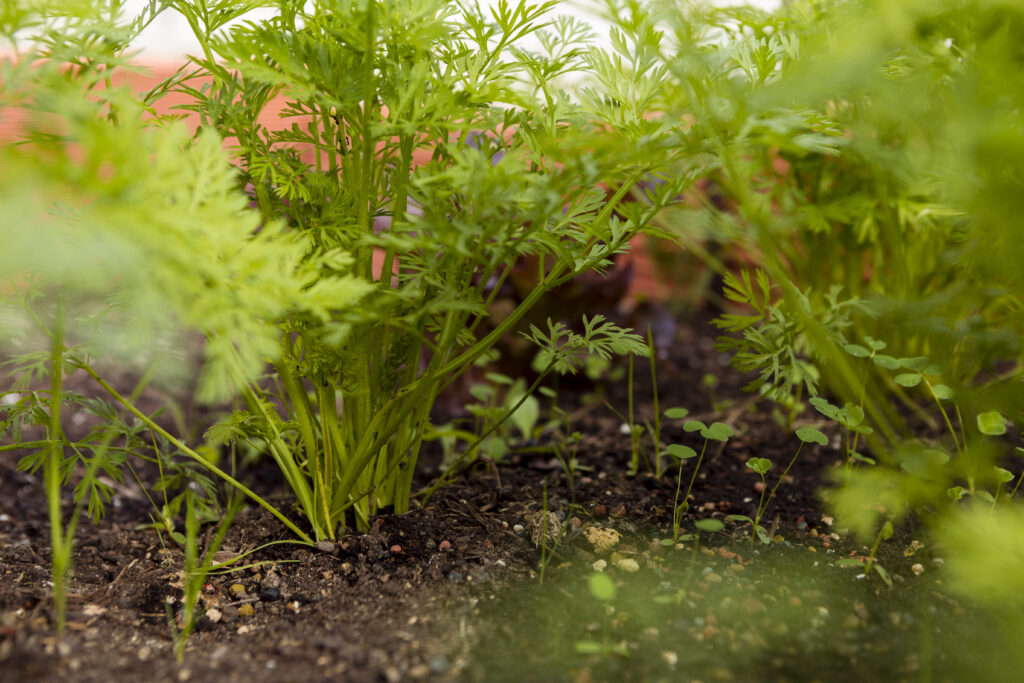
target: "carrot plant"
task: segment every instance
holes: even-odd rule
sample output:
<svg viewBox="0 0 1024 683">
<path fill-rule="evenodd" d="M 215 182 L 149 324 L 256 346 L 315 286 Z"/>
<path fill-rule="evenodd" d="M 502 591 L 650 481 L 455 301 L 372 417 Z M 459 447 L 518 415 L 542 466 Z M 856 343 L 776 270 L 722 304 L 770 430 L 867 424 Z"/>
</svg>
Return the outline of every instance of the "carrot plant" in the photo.
<svg viewBox="0 0 1024 683">
<path fill-rule="evenodd" d="M 246 188 L 265 221 L 282 221 L 307 244 L 311 258 L 330 259 L 370 287 L 361 305 L 325 318 L 292 314 L 277 319 L 276 391 L 251 380 L 241 384 L 247 407 L 216 432 L 223 438 L 261 438 L 286 476 L 317 538 L 332 538 L 348 517 L 361 529 L 379 509 L 408 510 L 415 464 L 437 394 L 508 333 L 544 293 L 587 270 L 605 268 L 654 214 L 698 175 L 685 171 L 637 204 L 624 201 L 639 179 L 667 168 L 678 132 L 646 116 L 656 106 L 658 73 L 650 73 L 638 48 L 613 57 L 584 50 L 585 28 L 578 21 L 553 15 L 557 3 L 500 3 L 490 11 L 433 0 L 295 2 L 278 3 L 276 17 L 220 30 L 228 17 L 202 2 L 178 2 L 203 51 L 166 89 L 186 93 L 203 126 L 234 142 L 238 186 Z M 527 335 L 551 353 L 547 372 L 570 367 L 576 354 L 641 351 L 639 339 L 608 323 L 594 325 L 594 319 L 569 349 L 557 326 Z M 491 325 L 489 304 L 517 261 L 528 256 L 537 262 L 536 286 L 511 313 Z M 558 79 L 568 72 L 590 73 L 592 81 L 577 99 L 559 90 Z M 260 116 L 275 96 L 286 100 L 283 129 L 273 129 Z M 536 37 L 543 49 L 535 54 L 519 46 L 526 36 Z"/>
</svg>

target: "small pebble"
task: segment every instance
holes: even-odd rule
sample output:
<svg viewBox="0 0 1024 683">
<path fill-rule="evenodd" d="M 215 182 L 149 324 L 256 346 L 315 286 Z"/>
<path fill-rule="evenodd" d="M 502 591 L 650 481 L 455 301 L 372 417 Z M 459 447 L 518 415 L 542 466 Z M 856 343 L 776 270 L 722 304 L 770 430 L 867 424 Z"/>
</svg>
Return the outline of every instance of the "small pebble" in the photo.
<svg viewBox="0 0 1024 683">
<path fill-rule="evenodd" d="M 237 599 L 242 599 L 248 596 L 244 585 L 240 583 L 236 583 L 231 585 L 230 584 L 228 591 L 231 597 Z"/>
<path fill-rule="evenodd" d="M 337 548 L 336 544 L 330 541 L 320 541 L 315 544 L 315 547 L 319 550 L 326 553 L 333 554 Z"/>
<path fill-rule="evenodd" d="M 281 593 L 279 588 L 275 586 L 263 586 L 260 596 L 261 600 L 268 602 L 273 602 L 281 599 Z"/>
<path fill-rule="evenodd" d="M 463 576 L 460 572 L 454 571 L 449 572 L 446 578 L 452 582 L 459 582 L 463 580 Z"/>
<path fill-rule="evenodd" d="M 620 518 L 626 515 L 626 506 L 620 503 L 620 504 L 614 507 L 609 511 L 609 515 L 614 518 Z"/>
<path fill-rule="evenodd" d="M 401 545 L 396 544 L 389 547 L 391 548 L 389 549 L 392 554 L 400 554 L 404 551 Z"/>
<path fill-rule="evenodd" d="M 238 612 L 240 616 L 245 617 L 249 617 L 253 616 L 254 612 L 254 608 L 252 603 L 247 603 L 242 605 L 238 608 Z"/>
<path fill-rule="evenodd" d="M 436 674 L 446 673 L 450 665 L 448 659 L 443 655 L 437 655 L 430 660 L 429 665 L 431 671 Z"/>
<path fill-rule="evenodd" d="M 914 574 L 919 576 L 925 571 L 924 566 L 920 563 L 916 563 L 912 565 L 911 570 Z"/>
<path fill-rule="evenodd" d="M 579 528 L 582 523 L 578 517 L 574 516 L 569 519 L 569 526 L 573 528 Z"/>
<path fill-rule="evenodd" d="M 447 551 L 451 549 L 451 543 L 447 540 L 442 540 L 438 547 L 439 551 Z"/>
<path fill-rule="evenodd" d="M 635 559 L 629 558 L 623 558 L 615 561 L 615 566 L 621 570 L 630 573 L 634 573 L 640 570 L 639 564 Z"/>
<path fill-rule="evenodd" d="M 602 505 L 598 505 L 593 508 L 593 513 L 594 517 L 599 518 L 603 518 L 608 515 L 608 511 L 606 506 Z"/>
</svg>

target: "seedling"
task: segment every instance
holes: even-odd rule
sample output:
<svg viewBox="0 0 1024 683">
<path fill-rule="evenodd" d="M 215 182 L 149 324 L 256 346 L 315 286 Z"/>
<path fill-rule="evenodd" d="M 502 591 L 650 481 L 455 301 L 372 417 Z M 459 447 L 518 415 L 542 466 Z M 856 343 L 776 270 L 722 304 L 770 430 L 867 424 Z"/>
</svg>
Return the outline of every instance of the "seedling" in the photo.
<svg viewBox="0 0 1024 683">
<path fill-rule="evenodd" d="M 684 425 L 684 430 L 688 432 L 699 431 L 704 438 L 704 442 L 699 455 L 691 447 L 674 444 L 667 447 L 665 453 L 679 460 L 679 470 L 677 478 L 677 486 L 673 509 L 673 540 L 678 541 L 682 517 L 689 509 L 688 500 L 705 454 L 709 441 L 713 440 L 725 443 L 733 433 L 732 427 L 720 422 L 715 422 L 708 426 L 698 420 L 688 420 Z M 693 471 L 686 493 L 681 503 L 680 498 L 683 462 L 696 456 L 697 462 Z M 682 409 L 675 409 L 673 414 L 678 415 Z"/>
<path fill-rule="evenodd" d="M 765 475 L 772 466 L 772 462 L 765 458 L 750 458 L 745 465 L 760 476 L 762 485 L 760 498 L 754 519 L 744 515 L 730 515 L 725 518 L 734 521 L 743 521 L 749 523 L 759 539 L 766 545 L 771 543 L 770 533 L 760 524 L 763 515 L 779 487 L 786 477 L 802 450 L 804 444 L 815 443 L 822 446 L 827 445 L 827 437 L 817 429 L 809 427 L 805 427 L 795 430 L 801 444 L 765 500 L 765 493 L 767 489 Z"/>
<path fill-rule="evenodd" d="M 198 553 L 198 524 L 192 492 L 188 491 L 185 498 L 186 517 L 184 543 L 184 565 L 182 576 L 183 598 L 179 619 L 174 616 L 170 604 L 167 605 L 168 619 L 173 637 L 175 655 L 179 664 L 183 661 L 188 638 L 194 629 L 199 615 L 197 609 L 200 594 L 210 572 L 215 566 L 213 558 L 222 543 L 234 517 L 241 507 L 242 500 L 241 496 L 235 496 L 227 506 L 225 514 L 207 548 L 201 562 Z"/>
<path fill-rule="evenodd" d="M 840 425 L 844 463 L 847 473 L 857 463 L 863 462 L 874 465 L 875 460 L 862 454 L 857 451 L 857 440 L 859 436 L 872 434 L 874 430 L 864 423 L 864 411 L 859 405 L 852 403 L 846 403 L 843 408 L 839 408 L 822 397 L 813 397 L 808 401 L 817 411 L 836 422 Z"/>
<path fill-rule="evenodd" d="M 887 520 L 880 529 L 877 535 L 874 543 L 867 558 L 844 558 L 837 561 L 835 566 L 842 567 L 864 567 L 864 575 L 869 575 L 873 569 L 880 576 L 887 586 L 892 587 L 893 582 L 884 567 L 875 561 L 878 549 L 882 540 L 886 540 L 892 537 L 894 532 L 892 522 Z"/>
<path fill-rule="evenodd" d="M 630 653 L 626 643 L 611 643 L 611 622 L 614 611 L 612 604 L 616 595 L 616 590 L 613 579 L 607 574 L 602 572 L 595 572 L 588 577 L 588 588 L 591 596 L 601 604 L 603 609 L 603 639 L 599 641 L 585 639 L 576 641 L 575 650 L 578 654 L 607 656 L 614 655 L 628 657 Z"/>
</svg>

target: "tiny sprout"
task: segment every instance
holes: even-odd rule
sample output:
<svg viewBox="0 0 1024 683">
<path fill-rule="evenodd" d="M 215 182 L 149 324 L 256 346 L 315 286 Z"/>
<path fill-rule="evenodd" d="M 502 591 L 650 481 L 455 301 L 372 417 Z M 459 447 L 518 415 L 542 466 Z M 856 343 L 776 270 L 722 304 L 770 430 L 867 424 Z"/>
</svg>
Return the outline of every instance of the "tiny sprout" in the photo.
<svg viewBox="0 0 1024 683">
<path fill-rule="evenodd" d="M 663 415 L 668 419 L 683 419 L 689 415 L 688 409 L 681 407 L 673 407 L 665 410 Z"/>
<path fill-rule="evenodd" d="M 679 502 L 681 490 L 682 466 L 683 460 L 692 458 L 695 453 L 693 449 L 685 446 L 671 445 L 666 448 L 666 453 L 680 459 L 680 466 L 677 481 L 677 488 L 673 511 L 673 540 L 678 541 L 681 521 L 681 517 L 689 508 L 689 498 L 710 439 L 725 443 L 734 432 L 730 426 L 721 422 L 714 422 L 709 426 L 698 420 L 688 420 L 683 427 L 686 432 L 699 432 L 704 438 L 704 442 L 682 503 Z"/>
<path fill-rule="evenodd" d="M 764 544 L 769 544 L 771 540 L 768 531 L 759 523 L 778 488 L 784 480 L 800 453 L 805 443 L 811 443 L 821 445 L 826 445 L 828 441 L 826 436 L 817 429 L 810 427 L 804 427 L 796 430 L 796 434 L 801 442 L 800 446 L 766 499 L 765 495 L 766 485 L 765 476 L 772 466 L 772 462 L 768 459 L 758 457 L 750 458 L 745 465 L 760 476 L 762 485 L 761 494 L 756 514 L 753 519 L 745 515 L 730 515 L 726 518 L 733 521 L 741 521 L 751 524 L 756 535 Z"/>
</svg>

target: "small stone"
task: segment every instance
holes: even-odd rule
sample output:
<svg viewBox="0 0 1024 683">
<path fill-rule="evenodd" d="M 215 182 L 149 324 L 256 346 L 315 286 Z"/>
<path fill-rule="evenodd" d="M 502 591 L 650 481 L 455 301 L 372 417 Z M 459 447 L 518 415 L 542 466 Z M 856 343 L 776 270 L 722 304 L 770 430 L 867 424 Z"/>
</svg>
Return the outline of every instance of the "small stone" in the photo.
<svg viewBox="0 0 1024 683">
<path fill-rule="evenodd" d="M 447 551 L 451 549 L 451 543 L 447 540 L 442 540 L 440 544 L 438 544 L 438 549 L 441 551 Z"/>
<path fill-rule="evenodd" d="M 463 580 L 463 575 L 459 572 L 453 570 L 449 572 L 446 578 L 452 582 L 459 582 Z"/>
<path fill-rule="evenodd" d="M 432 672 L 436 674 L 441 674 L 447 671 L 450 665 L 448 659 L 443 655 L 437 655 L 430 660 L 429 667 Z"/>
<path fill-rule="evenodd" d="M 626 506 L 620 503 L 614 507 L 609 511 L 609 515 L 613 518 L 620 518 L 626 515 Z"/>
<path fill-rule="evenodd" d="M 254 612 L 254 608 L 252 603 L 247 603 L 242 605 L 238 608 L 238 612 L 241 617 L 249 617 L 253 616 Z"/>
<path fill-rule="evenodd" d="M 151 657 L 152 653 L 152 648 L 148 646 L 142 646 L 137 653 L 137 657 L 142 661 L 147 661 Z"/>
<path fill-rule="evenodd" d="M 388 683 L 398 683 L 401 681 L 402 677 L 401 673 L 398 668 L 393 666 L 390 666 L 384 669 L 384 675 Z"/>
<path fill-rule="evenodd" d="M 223 613 L 219 610 L 215 608 L 207 609 L 205 615 L 207 619 L 213 623 L 219 623 L 223 617 Z"/>
<path fill-rule="evenodd" d="M 270 587 L 279 588 L 281 584 L 281 577 L 276 571 L 271 570 L 266 575 L 261 584 L 263 588 Z"/>
<path fill-rule="evenodd" d="M 393 555 L 396 554 L 400 554 L 404 551 L 401 545 L 396 544 L 391 546 L 389 550 Z"/>
<path fill-rule="evenodd" d="M 614 548 L 619 544 L 621 537 L 619 533 L 613 529 L 594 526 L 590 526 L 584 531 L 584 535 L 594 548 L 597 553 L 603 554 Z"/>
<path fill-rule="evenodd" d="M 525 527 L 521 524 L 516 523 L 513 527 L 513 532 L 517 535 L 521 537 L 525 537 Z"/>
<path fill-rule="evenodd" d="M 247 625 L 241 625 L 237 630 L 237 635 L 245 635 L 251 632 L 252 628 Z"/>
<path fill-rule="evenodd" d="M 919 576 L 925 571 L 924 566 L 920 563 L 916 563 L 911 566 L 911 570 L 914 574 Z"/>
<path fill-rule="evenodd" d="M 621 570 L 630 573 L 634 573 L 640 570 L 639 564 L 635 559 L 629 558 L 623 558 L 615 561 L 615 566 Z"/>
<path fill-rule="evenodd" d="M 574 528 L 574 529 L 578 528 L 583 524 L 579 517 L 574 516 L 570 518 L 568 523 L 570 527 Z"/>
<path fill-rule="evenodd" d="M 416 680 L 421 680 L 426 678 L 430 675 L 431 671 L 429 666 L 425 664 L 421 664 L 413 667 L 409 670 L 409 676 Z"/>
<path fill-rule="evenodd" d="M 603 518 L 608 515 L 608 511 L 606 506 L 602 505 L 598 505 L 594 507 L 593 512 L 594 517 L 599 518 Z"/>
<path fill-rule="evenodd" d="M 649 552 L 653 555 L 659 554 L 664 547 L 661 541 L 656 539 L 649 542 Z"/>
<path fill-rule="evenodd" d="M 244 585 L 240 583 L 237 583 L 230 585 L 228 591 L 231 597 L 235 599 L 244 599 L 247 595 L 246 589 Z"/>
<path fill-rule="evenodd" d="M 599 559 L 592 564 L 592 568 L 596 571 L 601 572 L 605 570 L 608 565 L 607 561 L 603 559 Z"/>
<path fill-rule="evenodd" d="M 238 608 L 232 605 L 230 605 L 223 608 L 221 618 L 226 623 L 232 623 L 238 620 L 240 613 Z"/>
<path fill-rule="evenodd" d="M 178 671 L 177 677 L 179 681 L 184 682 L 189 680 L 191 676 L 191 672 L 188 668 L 183 668 Z"/>
<path fill-rule="evenodd" d="M 323 540 L 325 541 L 320 541 L 315 544 L 315 547 L 322 552 L 333 554 L 336 550 L 336 544 L 330 541 Z"/>
<path fill-rule="evenodd" d="M 267 602 L 273 602 L 281 599 L 282 595 L 280 589 L 274 586 L 264 586 L 260 595 L 261 600 Z"/>
</svg>

